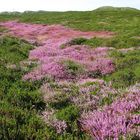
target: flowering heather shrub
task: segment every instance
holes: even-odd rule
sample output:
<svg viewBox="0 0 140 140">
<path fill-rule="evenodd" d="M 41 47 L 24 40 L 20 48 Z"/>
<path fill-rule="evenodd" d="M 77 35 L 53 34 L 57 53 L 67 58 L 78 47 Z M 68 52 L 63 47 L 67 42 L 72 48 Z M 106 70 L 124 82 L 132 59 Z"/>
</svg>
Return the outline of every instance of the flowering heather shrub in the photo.
<svg viewBox="0 0 140 140">
<path fill-rule="evenodd" d="M 97 83 L 101 85 L 105 84 L 105 81 L 101 79 L 96 79 L 89 78 L 85 79 L 82 79 L 77 82 L 77 85 L 80 85 L 78 86 L 83 85 L 92 84 Z"/>
<path fill-rule="evenodd" d="M 89 73 L 93 73 L 97 71 L 98 71 L 103 75 L 113 72 L 115 68 L 113 62 L 109 58 L 105 58 L 107 57 L 107 48 L 102 49 L 102 52 L 100 48 L 94 49 L 90 49 L 86 46 L 79 46 L 75 45 L 77 46 L 72 46 L 68 48 L 55 50 L 53 53 L 53 49 L 49 49 L 46 51 L 42 51 L 42 53 L 47 53 L 45 54 L 41 55 L 37 53 L 34 54 L 38 54 L 34 57 L 39 59 L 41 64 L 39 68 L 36 69 L 30 73 L 26 75 L 25 75 L 24 79 L 33 79 L 33 80 L 41 78 L 47 75 L 50 75 L 56 78 L 57 79 L 69 79 L 73 78 L 68 76 L 68 72 L 65 66 L 66 65 L 60 62 L 67 60 L 73 61 L 73 63 L 79 63 L 84 70 L 84 67 L 87 75 L 81 75 L 83 78 L 83 76 L 87 77 Z"/>
<path fill-rule="evenodd" d="M 85 79 L 77 82 L 77 86 L 79 87 L 79 93 L 74 96 L 71 97 L 71 101 L 76 105 L 83 111 L 80 113 L 84 115 L 86 111 L 87 112 L 90 111 L 95 110 L 102 105 L 107 104 L 111 102 L 120 94 L 120 91 L 112 88 L 112 87 L 107 84 L 102 80 L 96 79 Z"/>
<path fill-rule="evenodd" d="M 98 75 L 98 72 L 100 76 L 100 74 L 103 75 L 108 74 L 113 72 L 115 68 L 114 69 L 114 65 L 112 61 L 113 60 L 111 60 L 107 58 L 99 58 L 97 59 L 96 59 L 94 63 L 88 65 L 89 69 L 89 71 L 92 75 L 93 72 L 93 76 L 96 77 L 96 72 Z"/>
<path fill-rule="evenodd" d="M 10 22 L 0 23 L 0 25 L 10 29 L 11 31 L 10 33 L 19 37 L 21 37 L 30 41 L 31 40 L 32 42 L 32 40 L 36 41 L 37 38 L 39 38 L 44 41 L 44 40 L 52 38 L 59 38 L 63 37 L 68 38 L 75 38 L 79 37 L 90 38 L 94 36 L 102 37 L 103 36 L 109 36 L 113 34 L 110 32 L 105 31 L 99 32 L 83 32 L 70 29 L 60 25 L 47 25 L 33 24 L 19 23 L 15 21 L 8 21 Z"/>
<path fill-rule="evenodd" d="M 67 127 L 67 125 L 65 121 L 63 121 L 56 119 L 56 117 L 54 115 L 54 111 L 53 110 L 51 111 L 46 111 L 42 112 L 42 116 L 45 121 L 45 123 L 49 125 L 50 126 L 54 127 L 57 133 L 61 133 L 65 131 Z"/>
<path fill-rule="evenodd" d="M 72 82 L 65 81 L 63 82 L 58 82 L 56 86 L 55 87 L 51 87 L 49 83 L 46 84 L 42 86 L 41 90 L 43 93 L 44 99 L 46 102 L 51 104 L 51 108 L 53 104 L 53 108 L 63 108 L 64 105 L 65 107 L 70 104 L 73 104 L 79 107 L 81 112 L 81 113 L 96 109 L 102 104 L 106 104 L 108 103 L 107 100 L 111 101 L 120 93 L 119 91 L 112 88 L 104 82 L 102 81 L 104 80 L 94 79 L 83 79 L 85 80 L 80 80 L 76 83 L 78 84 L 73 85 Z"/>
<path fill-rule="evenodd" d="M 32 43 L 37 41 L 40 45 L 40 46 L 30 51 L 29 58 L 32 59 L 37 59 L 40 61 L 40 65 L 35 69 L 31 72 L 26 75 L 25 75 L 23 79 L 27 80 L 28 79 L 37 80 L 49 75 L 57 79 L 73 79 L 73 76 L 66 76 L 68 75 L 66 70 L 63 64 L 59 63 L 65 60 L 71 60 L 76 63 L 80 63 L 85 69 L 87 73 L 93 73 L 97 71 L 103 75 L 110 73 L 114 71 L 114 66 L 112 61 L 107 55 L 109 48 L 105 47 L 95 49 L 91 49 L 87 46 L 79 45 L 75 45 L 67 47 L 63 49 L 59 46 L 68 42 L 74 38 L 91 38 L 96 36 L 99 37 L 106 34 L 106 35 L 110 35 L 112 33 L 106 32 L 83 32 L 74 30 L 64 27 L 60 25 L 49 25 L 29 24 L 14 22 L 4 22 L 6 23 L 1 23 L 2 26 L 9 28 L 12 35 L 20 37 Z M 83 75 L 86 77 L 89 75 Z M 77 78 L 76 75 L 75 78 Z"/>
<path fill-rule="evenodd" d="M 83 127 L 83 129 L 89 133 L 92 137 L 97 139 L 99 140 L 103 140 L 108 138 L 117 139 L 118 139 L 120 135 L 125 135 L 129 132 L 130 132 L 133 127 L 140 124 L 140 115 L 134 115 L 130 112 L 133 112 L 139 108 L 140 106 L 140 89 L 137 93 L 138 88 L 135 93 L 135 91 L 131 92 L 133 90 L 130 90 L 130 93 L 125 95 L 125 97 L 121 99 L 119 99 L 115 101 L 110 105 L 109 106 L 105 106 L 102 110 L 95 111 L 88 114 L 80 120 Z"/>
<path fill-rule="evenodd" d="M 42 89 L 45 95 L 45 91 L 49 93 L 46 93 L 47 98 L 46 102 L 47 102 L 52 105 L 54 110 L 60 110 L 72 104 L 79 108 L 80 114 L 82 114 L 82 116 L 87 116 L 83 118 L 82 122 L 84 129 L 88 130 L 92 123 L 92 119 L 98 124 L 102 126 L 103 124 L 103 128 L 99 127 L 99 135 L 100 133 L 100 128 L 101 128 L 101 133 L 105 131 L 106 133 L 108 133 L 104 136 L 103 140 L 104 139 L 110 136 L 114 138 L 114 133 L 118 133 L 117 137 L 124 132 L 119 133 L 125 126 L 118 126 L 121 124 L 120 120 L 124 118 L 124 121 L 128 121 L 130 119 L 134 121 L 139 121 L 138 119 L 138 115 L 129 115 L 130 111 L 128 109 L 134 106 L 136 108 L 132 109 L 133 112 L 138 109 L 139 105 L 139 102 L 135 101 L 139 99 L 140 87 L 138 84 L 126 90 L 126 92 L 129 92 L 133 94 L 131 94 L 121 95 L 121 96 L 125 98 L 119 99 L 117 100 L 110 105 L 103 108 L 103 114 L 102 111 L 96 111 L 101 105 L 101 103 L 105 98 L 110 100 L 114 100 L 116 97 L 120 96 L 120 92 L 119 91 L 114 89 L 110 86 L 108 85 L 104 82 L 97 79 L 86 79 L 78 81 L 77 86 L 76 86 L 72 87 L 72 83 L 66 81 L 59 83 L 53 88 L 55 84 L 51 86 L 48 83 L 42 87 L 45 87 Z M 92 113 L 88 116 L 86 113 L 90 111 L 94 111 L 95 113 L 96 114 Z M 63 120 L 64 115 L 60 113 L 59 118 Z M 100 135 L 95 138 L 100 139 L 101 139 L 102 133 L 100 137 Z M 91 94 L 94 90 L 97 94 Z M 109 127 L 108 131 L 107 132 L 106 131 L 107 127 Z M 105 105 L 109 104 L 105 101 Z M 47 119 L 44 115 L 44 119 L 46 120 Z M 48 94 L 52 92 L 55 94 Z M 119 130 L 114 131 L 115 128 Z M 75 89 L 78 85 L 79 88 Z M 104 117 L 108 117 L 105 119 L 104 121 Z M 63 131 L 63 127 L 62 126 L 62 130 L 61 133 Z M 99 87 L 98 89 L 97 91 L 97 87 Z M 96 125 L 95 123 L 95 127 L 96 129 Z M 94 114 L 93 119 L 92 117 Z M 88 122 L 89 120 L 89 123 L 85 123 Z M 54 125 L 50 125 L 53 126 L 54 128 Z M 130 129 L 127 130 L 130 131 Z M 115 122 L 114 120 L 115 117 Z M 92 126 L 91 129 L 92 131 Z M 98 131 L 98 126 L 97 129 Z"/>
<path fill-rule="evenodd" d="M 127 89 L 129 91 L 127 92 L 131 92 L 134 93 L 132 92 L 136 93 L 140 93 L 140 83 L 136 83 L 135 85 L 131 86 Z"/>
</svg>

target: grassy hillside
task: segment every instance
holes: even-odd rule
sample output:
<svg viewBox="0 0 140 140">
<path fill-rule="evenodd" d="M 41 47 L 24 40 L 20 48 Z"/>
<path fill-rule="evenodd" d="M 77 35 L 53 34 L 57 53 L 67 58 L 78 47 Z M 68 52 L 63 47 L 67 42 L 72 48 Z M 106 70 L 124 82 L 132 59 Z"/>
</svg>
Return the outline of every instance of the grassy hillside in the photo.
<svg viewBox="0 0 140 140">
<path fill-rule="evenodd" d="M 140 34 L 140 25 L 139 27 L 140 19 L 140 11 L 138 10 L 133 9 L 129 8 L 109 8 L 103 7 L 105 8 L 100 8 L 96 10 L 87 12 L 44 12 L 46 11 L 32 12 L 30 11 L 22 13 L 15 13 L 17 12 L 11 13 L 4 13 L 0 14 L 0 21 L 11 20 L 18 20 L 22 22 L 36 23 L 49 24 L 60 24 L 77 29 L 85 31 L 98 31 L 102 30 L 115 32 L 117 36 L 106 43 L 106 40 L 104 45 L 111 45 L 109 46 L 115 45 L 119 47 L 121 47 L 126 46 L 124 47 L 138 46 L 139 44 L 137 38 Z"/>
<path fill-rule="evenodd" d="M 33 140 L 90 140 L 92 135 L 88 130 L 82 131 L 79 119 L 81 114 L 80 113 L 84 110 L 86 114 L 89 110 L 92 111 L 91 107 L 87 106 L 88 98 L 91 102 L 95 101 L 95 109 L 104 107 L 105 105 L 109 105 L 118 98 L 124 98 L 127 93 L 131 92 L 131 87 L 137 83 L 140 83 L 140 11 L 136 9 L 124 8 L 103 7 L 92 11 L 84 12 L 50 12 L 40 11 L 36 12 L 28 11 L 21 13 L 16 12 L 10 13 L 5 12 L 0 14 L 0 22 L 13 20 L 17 20 L 21 22 L 43 24 L 59 24 L 79 30 L 84 31 L 110 31 L 114 33 L 113 38 L 101 38 L 95 37 L 90 39 L 80 38 L 71 40 L 70 45 L 87 45 L 91 48 L 105 47 L 112 47 L 112 51 L 108 54 L 112 58 L 115 65 L 115 70 L 112 74 L 102 75 L 99 73 L 94 73 L 92 77 L 106 81 L 106 85 L 101 85 L 95 82 L 88 82 L 85 84 L 80 85 L 74 84 L 64 84 L 58 83 L 49 77 L 40 80 L 32 81 L 28 81 L 22 80 L 23 75 L 32 70 L 37 64 L 36 60 L 30 62 L 28 59 L 29 51 L 37 47 L 22 39 L 7 35 L 1 36 L 6 33 L 8 29 L 0 27 L 0 127 L 0 140 L 14 140 L 19 139 L 24 140 L 28 139 Z M 73 75 L 77 75 L 82 69 L 80 65 L 72 61 L 65 61 L 64 64 Z M 55 123 L 50 119 L 51 124 L 43 122 L 42 115 L 45 111 L 48 112 L 54 111 L 53 115 L 50 116 L 56 121 Z M 140 135 L 127 133 L 126 138 L 129 140 L 138 140 Z M 58 133 L 54 126 L 59 129 L 59 127 L 65 128 L 65 123 L 61 123 L 64 121 L 68 125 L 67 129 L 62 132 Z M 48 92 L 56 93 L 53 97 L 49 96 L 45 101 L 43 96 Z M 140 114 L 139 105 L 138 108 L 132 111 L 133 114 Z M 45 88 L 41 86 L 46 83 L 49 88 L 43 92 Z M 125 139 L 121 134 L 118 139 L 122 140 Z M 106 96 L 103 96 L 98 93 L 105 93 Z M 77 102 L 70 100 L 74 97 Z M 68 46 L 62 45 L 62 49 Z M 105 139 L 114 139 L 108 137 Z M 112 83 L 110 88 L 109 83 Z M 88 94 L 87 96 L 82 93 Z M 139 86 L 137 90 L 139 92 Z M 48 89 L 52 90 L 47 91 Z"/>
</svg>

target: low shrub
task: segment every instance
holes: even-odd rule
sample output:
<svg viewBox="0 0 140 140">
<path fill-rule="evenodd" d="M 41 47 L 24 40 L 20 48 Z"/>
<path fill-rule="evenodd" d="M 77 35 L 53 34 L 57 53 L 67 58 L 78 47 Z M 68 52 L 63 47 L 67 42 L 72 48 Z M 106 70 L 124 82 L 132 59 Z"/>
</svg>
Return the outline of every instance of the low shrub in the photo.
<svg viewBox="0 0 140 140">
<path fill-rule="evenodd" d="M 64 93 L 59 93 L 57 94 L 52 98 L 54 99 L 51 99 L 49 103 L 50 107 L 54 108 L 55 109 L 61 109 L 66 107 L 69 106 L 70 102 L 69 95 L 68 97 L 67 93 L 62 94 Z"/>
<path fill-rule="evenodd" d="M 69 46 L 74 45 L 82 45 L 83 44 L 88 40 L 84 38 L 76 38 L 74 39 L 69 42 L 68 41 L 68 45 L 71 45 Z"/>
<path fill-rule="evenodd" d="M 83 66 L 78 63 L 71 60 L 66 60 L 62 62 L 66 70 L 67 74 L 75 78 L 75 76 L 78 76 L 84 73 L 84 69 Z"/>
<path fill-rule="evenodd" d="M 76 107 L 77 106 L 72 105 L 68 106 L 60 110 L 56 113 L 56 117 L 61 120 L 65 120 L 67 122 L 73 122 L 78 118 L 80 114 L 78 113 L 80 113 L 78 108 Z"/>
<path fill-rule="evenodd" d="M 129 86 L 135 83 L 135 80 L 136 76 L 134 72 L 132 70 L 128 69 L 125 69 L 121 71 L 118 71 L 112 74 L 109 78 L 110 82 L 111 80 L 112 82 L 113 87 L 118 88 L 124 88 Z"/>
</svg>

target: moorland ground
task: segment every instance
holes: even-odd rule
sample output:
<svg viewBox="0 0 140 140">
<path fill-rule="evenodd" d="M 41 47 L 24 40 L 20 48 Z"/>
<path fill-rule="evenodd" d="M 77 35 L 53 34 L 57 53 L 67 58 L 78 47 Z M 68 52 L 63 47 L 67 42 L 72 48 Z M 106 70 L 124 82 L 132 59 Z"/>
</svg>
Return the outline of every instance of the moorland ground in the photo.
<svg viewBox="0 0 140 140">
<path fill-rule="evenodd" d="M 41 11 L 37 12 L 11 13 L 0 13 L 0 22 L 15 21 L 6 26 L 0 26 L 0 126 L 0 139 L 4 140 L 11 139 L 50 139 L 54 140 L 61 139 L 75 140 L 96 139 L 130 139 L 139 139 L 139 129 L 140 117 L 139 113 L 140 103 L 139 99 L 140 93 L 140 25 L 140 11 L 135 9 L 127 8 L 100 8 L 96 10 L 87 12 L 47 12 Z M 85 32 L 105 32 L 101 37 L 97 35 L 92 37 L 80 36 L 72 38 L 70 35 L 65 34 L 70 37 L 70 41 L 58 44 L 60 50 L 54 50 L 52 55 L 50 61 L 47 61 L 49 55 L 53 48 L 45 48 L 51 51 L 43 57 L 35 54 L 39 52 L 31 53 L 41 46 L 47 40 L 46 36 L 42 38 L 34 38 L 38 35 L 34 33 L 34 29 L 39 30 L 45 28 L 45 24 L 47 24 L 46 30 L 51 27 L 50 32 L 50 37 L 53 38 L 56 30 L 55 25 L 60 24 L 64 26 L 56 33 L 64 37 L 64 32 L 70 32 L 68 28 Z M 55 74 L 53 69 L 56 65 L 56 61 L 60 56 L 65 59 L 60 63 L 64 69 L 62 72 L 63 78 L 57 76 L 61 74 L 56 72 L 61 69 L 56 69 Z M 34 75 L 41 77 L 33 80 L 29 74 L 37 70 Z M 43 65 L 45 67 L 43 72 L 50 71 L 49 73 L 42 74 L 38 68 Z M 80 56 L 84 56 L 81 61 L 76 61 Z M 19 28 L 11 33 L 12 29 L 17 27 L 19 24 Z M 31 25 L 32 30 L 28 32 L 28 25 Z M 101 57 L 103 59 L 92 64 L 92 63 Z M 90 63 L 85 63 L 90 55 Z M 48 64 L 54 60 L 48 70 Z M 107 37 L 106 33 L 112 33 Z M 68 57 L 66 53 L 72 54 Z M 90 68 L 91 65 L 98 66 Z M 57 42 L 53 42 L 54 47 Z M 32 56 L 37 56 L 37 58 L 32 58 Z M 25 24 L 21 26 L 20 22 Z M 37 27 L 37 24 L 42 27 Z M 28 40 L 28 38 L 34 40 Z M 66 31 L 63 28 L 65 27 Z"/>
</svg>

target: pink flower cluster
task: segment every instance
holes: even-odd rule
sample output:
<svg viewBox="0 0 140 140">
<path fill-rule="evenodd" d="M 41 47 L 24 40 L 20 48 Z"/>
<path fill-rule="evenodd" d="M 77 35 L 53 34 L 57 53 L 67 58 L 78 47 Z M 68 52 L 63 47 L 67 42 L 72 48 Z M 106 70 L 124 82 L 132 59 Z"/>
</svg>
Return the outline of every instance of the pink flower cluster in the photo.
<svg viewBox="0 0 140 140">
<path fill-rule="evenodd" d="M 90 113 L 80 121 L 84 130 L 88 132 L 91 136 L 97 140 L 104 140 L 108 138 L 110 138 L 118 140 L 119 136 L 121 135 L 125 135 L 136 125 L 140 124 L 140 115 L 133 115 L 132 113 L 136 110 L 140 108 L 140 91 L 138 92 L 126 94 L 124 98 L 120 99 L 117 100 L 110 105 L 109 106 L 105 106 L 102 110 L 95 111 Z"/>
<path fill-rule="evenodd" d="M 60 25 L 56 25 L 36 24 L 32 24 L 20 23 L 16 21 L 8 21 L 10 22 L 6 22 L 0 23 L 0 26 L 3 26 L 10 29 L 12 31 L 10 32 L 13 36 L 14 35 L 18 37 L 21 37 L 27 40 L 32 41 L 41 41 L 41 43 L 43 43 L 47 40 L 45 39 L 55 39 L 58 43 L 57 39 L 59 40 L 61 38 L 63 40 L 71 39 L 77 37 L 82 37 L 89 38 L 97 36 L 98 37 L 110 37 L 114 34 L 111 32 L 104 31 L 100 32 L 84 32 L 73 30 L 69 28 Z"/>
<path fill-rule="evenodd" d="M 79 86 L 79 94 L 76 94 L 76 96 L 72 96 L 71 99 L 71 100 L 74 104 L 80 108 L 81 112 L 81 116 L 85 116 L 87 113 L 87 112 L 95 110 L 104 104 L 106 104 L 105 103 L 104 99 L 108 99 L 113 100 L 120 94 L 119 90 L 112 88 L 109 84 L 104 81 L 100 79 L 95 79 L 91 78 L 93 79 L 85 79 L 79 80 L 77 83 L 78 88 Z"/>
<path fill-rule="evenodd" d="M 90 73 L 88 72 L 100 71 L 103 75 L 106 74 L 110 73 L 114 71 L 114 67 L 113 63 L 111 59 L 107 58 L 107 54 L 108 48 L 107 48 L 102 51 L 98 51 L 98 47 L 97 49 L 90 49 L 86 46 L 71 46 L 71 47 L 63 49 L 59 49 L 54 51 L 54 49 L 46 49 L 46 51 L 42 51 L 43 55 L 40 54 L 40 51 L 35 50 L 31 51 L 30 56 L 30 57 L 39 59 L 40 63 L 41 63 L 40 67 L 31 72 L 23 77 L 26 79 L 39 79 L 47 75 L 50 75 L 58 79 L 63 79 L 72 78 L 66 70 L 64 65 L 63 65 L 62 61 L 71 60 L 84 66 L 82 67 L 85 68 L 86 74 Z"/>
<path fill-rule="evenodd" d="M 47 110 L 43 112 L 42 111 L 42 116 L 45 121 L 45 123 L 49 125 L 50 126 L 54 127 L 57 133 L 59 133 L 59 134 L 64 132 L 67 128 L 67 125 L 65 121 L 63 121 L 59 120 L 54 117 L 54 110 L 49 111 Z"/>
<path fill-rule="evenodd" d="M 101 37 L 105 36 L 108 37 L 112 35 L 112 33 L 103 31 L 104 32 L 83 32 L 70 29 L 60 25 L 48 25 L 34 24 L 30 24 L 14 22 L 6 22 L 0 24 L 1 25 L 10 29 L 9 33 L 15 36 L 20 37 L 32 43 L 32 42 L 36 42 L 41 45 L 35 48 L 35 49 L 30 51 L 29 58 L 30 59 L 37 59 L 40 63 L 40 65 L 35 69 L 29 73 L 24 76 L 25 81 L 26 80 L 30 79 L 35 80 L 37 80 L 49 75 L 57 79 L 71 79 L 71 77 L 66 70 L 62 62 L 64 60 L 71 60 L 82 65 L 85 69 L 86 73 L 98 71 L 102 74 L 106 74 L 110 73 L 114 71 L 114 66 L 112 61 L 107 55 L 109 48 L 105 47 L 100 47 L 95 49 L 91 49 L 91 48 L 87 46 L 77 45 L 67 47 L 63 49 L 59 46 L 68 42 L 74 38 L 84 37 L 84 38 Z"/>
</svg>

